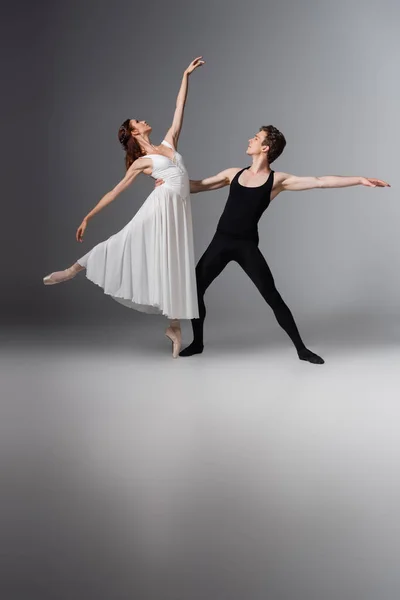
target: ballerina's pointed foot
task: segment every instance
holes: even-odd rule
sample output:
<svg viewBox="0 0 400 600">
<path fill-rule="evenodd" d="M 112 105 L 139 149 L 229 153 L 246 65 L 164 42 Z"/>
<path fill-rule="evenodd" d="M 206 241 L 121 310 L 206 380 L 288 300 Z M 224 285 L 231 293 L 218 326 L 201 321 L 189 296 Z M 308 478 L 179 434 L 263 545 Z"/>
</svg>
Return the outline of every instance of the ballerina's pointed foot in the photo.
<svg viewBox="0 0 400 600">
<path fill-rule="evenodd" d="M 309 349 L 305 348 L 305 349 L 298 352 L 299 359 L 302 360 L 309 362 L 313 364 L 324 364 L 325 362 L 321 357 L 309 350 Z"/>
<path fill-rule="evenodd" d="M 47 276 L 43 278 L 44 285 L 52 285 L 60 283 L 71 279 L 75 277 L 78 272 L 84 268 L 79 266 L 74 266 L 69 268 L 62 271 L 54 272 Z"/>
<path fill-rule="evenodd" d="M 181 332 L 180 328 L 176 328 L 168 327 L 165 332 L 166 337 L 170 339 L 172 343 L 172 357 L 176 359 L 179 355 L 181 348 Z"/>
</svg>

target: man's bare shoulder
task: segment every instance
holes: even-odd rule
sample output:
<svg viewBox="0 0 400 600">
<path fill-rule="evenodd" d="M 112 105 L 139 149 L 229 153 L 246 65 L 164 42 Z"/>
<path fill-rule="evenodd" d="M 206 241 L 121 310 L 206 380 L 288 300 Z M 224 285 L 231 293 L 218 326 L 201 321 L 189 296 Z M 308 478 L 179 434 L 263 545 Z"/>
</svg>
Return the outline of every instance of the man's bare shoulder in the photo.
<svg viewBox="0 0 400 600">
<path fill-rule="evenodd" d="M 272 190 L 272 199 L 276 197 L 280 192 L 284 191 L 284 182 L 291 176 L 288 173 L 279 171 L 275 171 L 274 174 L 274 178 Z"/>
<path fill-rule="evenodd" d="M 283 183 L 286 179 L 288 176 L 288 174 L 283 172 L 278 171 L 274 171 L 274 177 L 273 184 L 271 192 L 271 198 L 270 196 L 271 201 L 275 199 L 283 190 Z"/>
<path fill-rule="evenodd" d="M 226 169 L 222 172 L 229 181 L 230 184 L 234 178 L 237 174 L 239 172 L 244 168 L 242 167 L 234 167 Z"/>
<path fill-rule="evenodd" d="M 277 171 L 275 171 L 274 174 L 274 187 L 276 186 L 280 186 L 282 183 L 289 175 L 288 173 Z"/>
</svg>

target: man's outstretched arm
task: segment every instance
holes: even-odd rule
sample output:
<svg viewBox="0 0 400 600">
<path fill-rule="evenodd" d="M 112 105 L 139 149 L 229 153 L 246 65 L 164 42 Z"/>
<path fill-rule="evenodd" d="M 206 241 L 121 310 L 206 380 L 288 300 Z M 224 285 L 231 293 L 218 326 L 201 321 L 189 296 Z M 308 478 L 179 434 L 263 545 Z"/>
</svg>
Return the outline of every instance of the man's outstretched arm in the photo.
<svg viewBox="0 0 400 600">
<path fill-rule="evenodd" d="M 211 177 L 200 180 L 190 180 L 190 193 L 196 193 L 214 190 L 219 189 L 226 186 L 230 184 L 235 175 L 239 172 L 240 168 L 229 168 Z"/>
<path fill-rule="evenodd" d="M 238 168 L 229 168 L 213 176 L 205 179 L 199 180 L 190 180 L 190 193 L 196 193 L 214 190 L 224 187 L 230 184 L 235 175 L 242 169 Z M 157 179 L 155 185 L 157 187 L 164 184 L 164 179 Z"/>
<path fill-rule="evenodd" d="M 369 187 L 391 187 L 387 182 L 374 178 L 339 176 L 301 177 L 285 173 L 277 173 L 275 181 L 281 189 L 283 191 L 302 191 L 320 188 L 340 188 L 361 185 Z"/>
</svg>

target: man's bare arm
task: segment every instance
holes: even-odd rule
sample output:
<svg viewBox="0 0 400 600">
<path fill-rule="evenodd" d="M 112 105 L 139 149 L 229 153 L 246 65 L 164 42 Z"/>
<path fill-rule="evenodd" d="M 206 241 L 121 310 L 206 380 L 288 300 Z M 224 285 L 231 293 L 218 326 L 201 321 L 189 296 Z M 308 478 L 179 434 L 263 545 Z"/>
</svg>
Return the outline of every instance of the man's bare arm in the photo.
<svg viewBox="0 0 400 600">
<path fill-rule="evenodd" d="M 387 182 L 374 178 L 339 176 L 325 176 L 317 177 L 311 176 L 301 177 L 285 173 L 276 173 L 275 178 L 275 182 L 281 191 L 302 191 L 320 188 L 326 189 L 329 188 L 340 188 L 361 185 L 369 187 L 391 187 Z"/>
<path fill-rule="evenodd" d="M 235 175 L 242 169 L 238 168 L 229 168 L 211 177 L 200 180 L 190 180 L 190 193 L 196 193 L 214 190 L 230 185 L 231 182 Z"/>
</svg>

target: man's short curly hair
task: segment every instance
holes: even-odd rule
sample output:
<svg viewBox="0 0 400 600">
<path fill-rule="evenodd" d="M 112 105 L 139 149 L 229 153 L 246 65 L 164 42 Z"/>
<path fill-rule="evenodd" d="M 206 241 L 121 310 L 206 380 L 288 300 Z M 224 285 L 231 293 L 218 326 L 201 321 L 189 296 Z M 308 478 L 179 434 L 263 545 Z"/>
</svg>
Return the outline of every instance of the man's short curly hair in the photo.
<svg viewBox="0 0 400 600">
<path fill-rule="evenodd" d="M 268 161 L 271 165 L 282 153 L 286 145 L 286 141 L 284 135 L 275 127 L 271 125 L 260 127 L 259 131 L 265 132 L 266 136 L 262 144 L 269 146 L 268 157 Z"/>
</svg>

